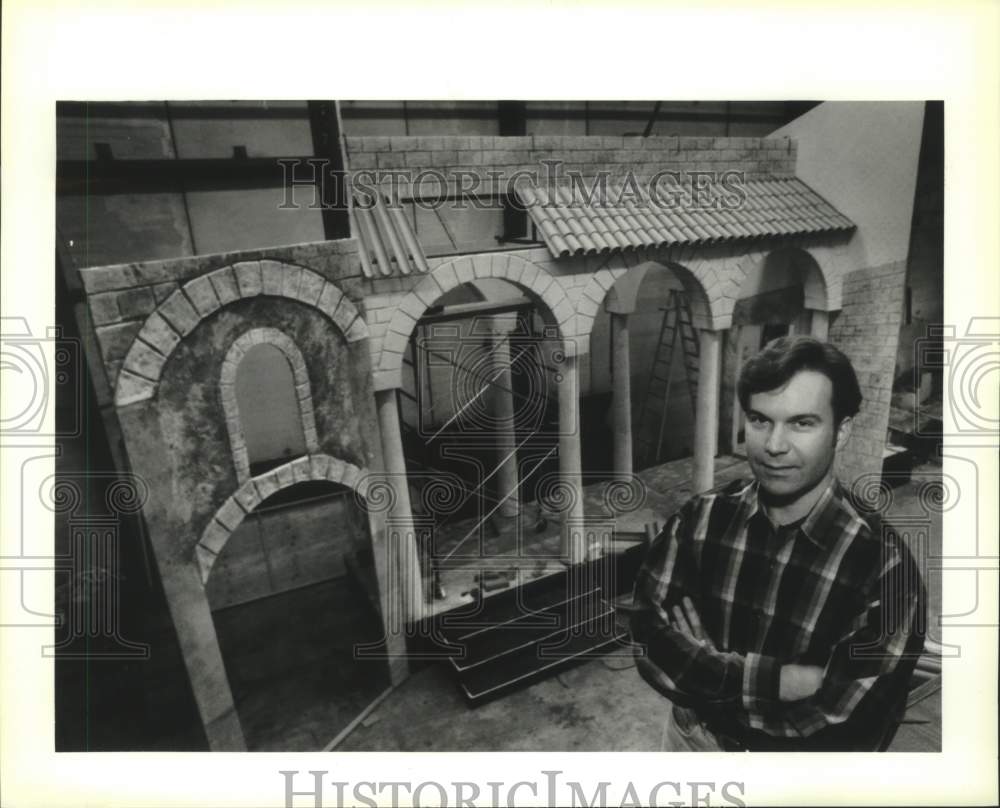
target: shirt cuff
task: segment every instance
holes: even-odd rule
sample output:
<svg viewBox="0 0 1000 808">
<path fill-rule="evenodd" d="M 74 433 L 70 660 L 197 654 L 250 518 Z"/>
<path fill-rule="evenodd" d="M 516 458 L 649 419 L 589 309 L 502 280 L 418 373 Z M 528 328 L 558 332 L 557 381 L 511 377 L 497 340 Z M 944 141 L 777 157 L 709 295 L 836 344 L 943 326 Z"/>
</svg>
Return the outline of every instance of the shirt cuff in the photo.
<svg viewBox="0 0 1000 808">
<path fill-rule="evenodd" d="M 755 713 L 763 712 L 779 700 L 780 676 L 781 666 L 775 658 L 755 653 L 746 653 L 743 674 L 743 705 L 748 712 Z"/>
</svg>

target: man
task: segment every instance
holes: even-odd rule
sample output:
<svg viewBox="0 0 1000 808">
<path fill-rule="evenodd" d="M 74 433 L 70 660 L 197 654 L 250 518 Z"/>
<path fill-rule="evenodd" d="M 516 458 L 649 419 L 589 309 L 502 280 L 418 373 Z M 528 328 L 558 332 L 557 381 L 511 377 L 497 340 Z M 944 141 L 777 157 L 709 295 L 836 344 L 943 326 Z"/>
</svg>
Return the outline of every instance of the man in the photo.
<svg viewBox="0 0 1000 808">
<path fill-rule="evenodd" d="M 664 746 L 674 751 L 769 750 L 878 750 L 886 747 L 904 711 L 909 680 L 923 645 L 925 598 L 919 571 L 904 542 L 873 515 L 857 511 L 834 476 L 835 454 L 847 443 L 862 397 L 851 362 L 835 347 L 807 336 L 778 338 L 744 365 L 738 384 L 739 399 L 746 416 L 746 452 L 754 480 L 736 482 L 688 501 L 653 542 L 636 581 L 632 633 L 645 652 L 636 663 L 645 679 L 673 701 L 665 727 Z"/>
</svg>

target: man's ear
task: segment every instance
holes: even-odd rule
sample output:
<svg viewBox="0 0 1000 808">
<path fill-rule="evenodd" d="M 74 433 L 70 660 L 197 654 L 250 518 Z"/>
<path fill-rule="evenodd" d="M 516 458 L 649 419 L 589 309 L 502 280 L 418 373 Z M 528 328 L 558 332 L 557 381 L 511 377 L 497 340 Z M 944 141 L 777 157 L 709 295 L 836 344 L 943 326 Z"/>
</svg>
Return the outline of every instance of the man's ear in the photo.
<svg viewBox="0 0 1000 808">
<path fill-rule="evenodd" d="M 845 446 L 851 435 L 853 424 L 853 417 L 844 417 L 841 421 L 837 428 L 835 443 L 835 447 L 838 452 Z"/>
</svg>

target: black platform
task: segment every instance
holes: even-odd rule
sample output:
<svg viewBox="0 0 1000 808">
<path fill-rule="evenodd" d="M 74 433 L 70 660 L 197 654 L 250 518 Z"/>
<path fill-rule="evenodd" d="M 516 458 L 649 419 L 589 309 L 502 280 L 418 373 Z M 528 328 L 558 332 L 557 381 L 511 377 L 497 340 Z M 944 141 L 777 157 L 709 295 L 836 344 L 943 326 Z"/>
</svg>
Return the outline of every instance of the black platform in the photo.
<svg viewBox="0 0 1000 808">
<path fill-rule="evenodd" d="M 561 573 L 549 575 L 478 598 L 459 608 L 434 616 L 429 634 L 434 637 L 433 648 L 447 652 L 447 661 L 469 703 L 477 704 L 535 681 L 569 665 L 627 647 L 627 631 L 624 619 L 617 613 L 613 602 L 620 593 L 630 591 L 642 556 L 643 546 L 637 542 L 633 547 L 597 560 L 569 567 Z"/>
</svg>

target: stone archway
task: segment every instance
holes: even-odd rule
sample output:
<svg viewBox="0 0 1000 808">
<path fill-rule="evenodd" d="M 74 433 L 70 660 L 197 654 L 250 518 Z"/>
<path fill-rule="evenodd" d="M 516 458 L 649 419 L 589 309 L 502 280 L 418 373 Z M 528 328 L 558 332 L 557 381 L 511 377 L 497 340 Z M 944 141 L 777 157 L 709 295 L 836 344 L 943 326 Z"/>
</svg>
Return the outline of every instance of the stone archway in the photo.
<svg viewBox="0 0 1000 808">
<path fill-rule="evenodd" d="M 219 391 L 238 482 L 245 483 L 250 477 L 250 462 L 235 389 L 237 372 L 240 362 L 253 346 L 263 344 L 270 345 L 278 349 L 284 356 L 291 368 L 306 451 L 311 455 L 317 454 L 319 448 L 311 390 L 305 360 L 293 339 L 283 332 L 274 328 L 255 328 L 246 332 L 234 341 L 227 352 L 221 371 Z"/>
<path fill-rule="evenodd" d="M 248 479 L 219 508 L 208 523 L 194 549 L 194 560 L 203 585 L 207 583 L 212 567 L 231 535 L 250 512 L 271 495 L 283 489 L 301 482 L 314 481 L 328 481 L 355 490 L 360 498 L 367 499 L 368 483 L 368 471 L 348 462 L 323 454 L 310 454 Z"/>
<path fill-rule="evenodd" d="M 408 342 L 424 312 L 445 294 L 461 285 L 483 279 L 504 280 L 522 289 L 542 305 L 542 317 L 556 327 L 560 348 L 558 380 L 560 473 L 569 494 L 564 523 L 564 542 L 572 561 L 582 561 L 584 553 L 583 497 L 581 475 L 577 357 L 580 352 L 575 339 L 577 333 L 576 310 L 560 282 L 547 272 L 521 257 L 503 252 L 458 258 L 443 264 L 431 272 L 399 304 L 390 321 L 381 346 L 373 355 L 374 383 L 386 467 L 393 479 L 405 479 L 407 469 L 399 424 L 397 392 L 402 386 L 402 363 Z M 395 519 L 408 530 L 413 518 L 406 486 L 398 486 Z M 409 615 L 415 620 L 423 613 L 423 605 L 417 597 L 409 605 Z M 418 571 L 419 565 L 415 558 L 410 560 L 410 568 Z M 419 593 L 419 581 L 415 580 L 410 589 Z"/>
<path fill-rule="evenodd" d="M 155 397 L 165 362 L 183 339 L 207 317 L 224 306 L 238 300 L 260 295 L 282 297 L 302 302 L 319 310 L 335 324 L 349 343 L 368 338 L 368 328 L 354 305 L 338 287 L 315 272 L 295 265 L 269 260 L 239 262 L 192 279 L 174 292 L 149 315 L 129 349 L 118 377 L 115 392 L 115 405 L 121 407 Z"/>
<path fill-rule="evenodd" d="M 400 302 L 389 323 L 381 348 L 373 362 L 376 391 L 401 387 L 402 362 L 407 343 L 418 321 L 426 309 L 446 293 L 463 284 L 486 278 L 505 280 L 523 289 L 545 306 L 544 316 L 548 316 L 557 327 L 564 352 L 575 357 L 578 352 L 574 339 L 576 335 L 575 308 L 555 278 L 529 261 L 515 255 L 496 253 L 459 258 L 441 265 L 429 274 Z"/>
<path fill-rule="evenodd" d="M 612 465 L 614 474 L 621 479 L 629 479 L 634 472 L 631 379 L 631 349 L 629 319 L 635 312 L 642 282 L 652 272 L 668 272 L 680 281 L 690 302 L 693 325 L 700 331 L 711 331 L 716 324 L 725 320 L 724 299 L 718 282 L 707 288 L 705 284 L 714 280 L 714 271 L 701 264 L 696 264 L 693 270 L 677 262 L 641 260 L 629 267 L 604 268 L 595 273 L 584 288 L 577 305 L 578 339 L 589 350 L 594 327 L 602 306 L 610 316 L 611 355 L 608 364 L 614 379 L 612 386 Z M 708 289 L 712 289 L 716 296 L 710 297 Z"/>
</svg>

